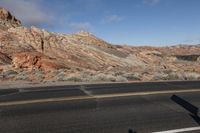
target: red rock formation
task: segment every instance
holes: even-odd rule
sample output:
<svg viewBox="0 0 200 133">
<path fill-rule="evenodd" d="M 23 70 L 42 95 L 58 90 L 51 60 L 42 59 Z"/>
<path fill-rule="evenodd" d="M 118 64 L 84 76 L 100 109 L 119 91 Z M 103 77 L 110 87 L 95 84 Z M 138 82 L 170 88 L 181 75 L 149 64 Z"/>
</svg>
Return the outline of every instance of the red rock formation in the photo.
<svg viewBox="0 0 200 133">
<path fill-rule="evenodd" d="M 0 68 L 6 68 L 6 65 L 11 65 L 13 69 L 30 70 L 34 69 L 38 69 L 42 71 L 55 70 L 66 68 L 73 70 L 73 72 L 84 70 L 106 73 L 108 72 L 113 73 L 125 72 L 126 73 L 135 73 L 137 72 L 144 73 L 142 79 L 150 79 L 154 73 L 158 72 L 162 72 L 167 70 L 200 72 L 200 61 L 193 62 L 185 61 L 181 61 L 175 57 L 178 55 L 200 55 L 200 46 L 185 46 L 163 47 L 151 47 L 147 46 L 143 47 L 123 46 L 116 46 L 109 43 L 103 40 L 98 38 L 90 33 L 82 32 L 75 34 L 62 34 L 52 33 L 35 27 L 27 28 L 21 26 L 21 22 L 14 17 L 8 11 L 3 8 L 0 8 Z"/>
<path fill-rule="evenodd" d="M 35 68 L 45 70 L 43 71 L 47 71 L 53 69 L 60 69 L 65 67 L 61 65 L 62 64 L 58 62 L 54 59 L 52 59 L 41 54 L 42 53 L 34 52 L 21 52 L 23 53 L 19 53 L 15 54 L 15 55 L 12 62 L 13 63 L 13 67 L 16 68 L 24 68 L 31 69 Z"/>
</svg>

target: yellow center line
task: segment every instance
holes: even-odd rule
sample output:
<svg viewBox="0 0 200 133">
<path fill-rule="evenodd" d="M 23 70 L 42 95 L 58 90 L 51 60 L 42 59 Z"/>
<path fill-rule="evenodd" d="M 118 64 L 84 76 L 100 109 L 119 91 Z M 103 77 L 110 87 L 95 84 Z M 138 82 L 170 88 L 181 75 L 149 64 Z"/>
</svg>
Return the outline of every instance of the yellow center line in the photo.
<svg viewBox="0 0 200 133">
<path fill-rule="evenodd" d="M 137 96 L 154 95 L 164 94 L 179 93 L 183 93 L 196 92 L 200 92 L 200 89 L 192 89 L 188 90 L 176 90 L 160 91 L 144 92 L 138 92 L 122 93 L 106 94 L 97 95 L 89 96 L 78 96 L 68 97 L 52 98 L 40 99 L 17 101 L 0 102 L 0 106 L 8 106 L 19 105 L 32 104 L 41 103 L 58 102 L 66 101 L 81 100 L 98 99 L 110 98 L 119 97 Z"/>
<path fill-rule="evenodd" d="M 100 99 L 102 98 L 106 98 L 121 97 L 136 96 L 140 96 L 151 95 L 166 94 L 177 93 L 181 93 L 196 92 L 200 92 L 200 89 L 192 89 L 188 90 L 176 90 L 160 91 L 144 92 L 136 92 L 126 93 L 110 94 L 96 95 L 95 97 Z"/>
</svg>

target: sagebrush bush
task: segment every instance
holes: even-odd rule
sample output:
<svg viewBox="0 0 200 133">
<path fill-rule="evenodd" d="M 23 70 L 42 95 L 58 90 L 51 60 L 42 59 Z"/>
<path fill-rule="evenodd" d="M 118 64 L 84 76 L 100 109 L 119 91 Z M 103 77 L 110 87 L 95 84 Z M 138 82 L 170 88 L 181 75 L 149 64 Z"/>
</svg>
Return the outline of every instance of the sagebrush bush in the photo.
<svg viewBox="0 0 200 133">
<path fill-rule="evenodd" d="M 184 78 L 183 74 L 174 72 L 172 72 L 168 74 L 166 78 L 166 80 L 184 80 Z"/>
<path fill-rule="evenodd" d="M 15 76 L 15 80 L 27 81 L 31 80 L 30 79 L 27 74 L 21 73 Z"/>
<path fill-rule="evenodd" d="M 198 80 L 200 79 L 200 75 L 199 73 L 189 72 L 171 72 L 169 73 L 161 73 L 154 75 L 155 76 L 151 79 L 154 80 Z"/>
<path fill-rule="evenodd" d="M 16 76 L 18 73 L 16 71 L 12 70 L 6 70 L 8 71 L 3 71 L 2 75 L 4 76 L 2 77 L 8 78 Z"/>
<path fill-rule="evenodd" d="M 70 76 L 66 76 L 64 79 L 64 81 L 68 81 L 77 82 L 81 82 L 82 81 L 82 77 L 79 76 L 81 75 L 68 75 Z"/>
<path fill-rule="evenodd" d="M 96 81 L 108 81 L 115 82 L 116 81 L 116 77 L 115 76 L 102 73 L 95 75 L 91 78 L 94 78 L 91 80 Z"/>
<path fill-rule="evenodd" d="M 126 73 L 122 75 L 124 76 L 123 77 L 127 79 L 128 80 L 134 80 L 132 81 L 137 80 L 141 80 L 142 75 L 138 73 Z"/>
<path fill-rule="evenodd" d="M 183 73 L 183 76 L 185 80 L 196 80 L 200 79 L 200 74 L 193 72 L 186 72 L 188 73 Z"/>
<path fill-rule="evenodd" d="M 120 76 L 116 76 L 116 81 L 119 82 L 127 82 L 128 81 L 127 78 Z"/>
<path fill-rule="evenodd" d="M 168 74 L 162 73 L 156 73 L 151 80 L 153 81 L 166 80 L 168 79 Z"/>
</svg>

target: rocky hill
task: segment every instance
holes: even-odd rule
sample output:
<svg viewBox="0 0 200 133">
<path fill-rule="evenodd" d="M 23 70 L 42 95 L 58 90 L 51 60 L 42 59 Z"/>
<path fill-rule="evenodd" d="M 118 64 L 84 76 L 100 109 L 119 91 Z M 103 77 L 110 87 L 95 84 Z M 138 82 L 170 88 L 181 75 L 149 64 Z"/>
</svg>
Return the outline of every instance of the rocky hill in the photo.
<svg viewBox="0 0 200 133">
<path fill-rule="evenodd" d="M 40 82 L 45 81 L 85 81 L 83 82 L 92 81 L 135 81 L 164 80 L 178 79 L 183 80 L 196 79 L 200 79 L 200 47 L 197 45 L 180 45 L 169 47 L 150 47 L 146 46 L 140 47 L 117 45 L 113 45 L 91 34 L 86 32 L 82 32 L 74 34 L 61 34 L 53 33 L 34 27 L 28 28 L 22 26 L 20 21 L 13 16 L 10 12 L 3 8 L 0 8 L 0 81 L 5 81 L 9 80 L 13 81 L 20 80 L 36 81 Z"/>
<path fill-rule="evenodd" d="M 11 13 L 4 8 L 0 8 L 0 24 L 1 28 L 8 28 L 21 26 L 21 21 L 20 21 L 17 19 L 12 15 L 11 14 Z"/>
</svg>

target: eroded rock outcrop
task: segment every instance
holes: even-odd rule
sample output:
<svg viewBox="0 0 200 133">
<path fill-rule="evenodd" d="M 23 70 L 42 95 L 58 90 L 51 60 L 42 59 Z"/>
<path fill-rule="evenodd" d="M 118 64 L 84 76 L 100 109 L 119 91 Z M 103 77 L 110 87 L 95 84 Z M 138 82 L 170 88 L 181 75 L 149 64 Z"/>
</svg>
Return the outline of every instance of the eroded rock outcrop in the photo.
<svg viewBox="0 0 200 133">
<path fill-rule="evenodd" d="M 7 79 L 16 80 L 45 80 L 59 80 L 90 81 L 107 80 L 112 81 L 141 80 L 146 80 L 159 79 L 155 75 L 161 75 L 163 79 L 167 77 L 166 75 L 173 73 L 170 71 L 181 72 L 180 76 L 184 72 L 200 73 L 200 65 L 199 58 L 192 62 L 190 61 L 183 61 L 176 58 L 177 55 L 181 56 L 200 55 L 200 47 L 197 45 L 192 46 L 188 45 L 167 47 L 152 47 L 144 46 L 139 47 L 119 45 L 113 45 L 103 40 L 88 32 L 81 32 L 74 34 L 64 34 L 52 33 L 45 30 L 34 27 L 29 28 L 21 26 L 21 22 L 17 19 L 9 12 L 5 8 L 0 8 L 0 72 L 9 71 L 16 71 L 16 74 L 11 76 L 7 75 Z M 0 73 L 0 82 L 2 77 L 6 77 Z M 191 76 L 193 74 L 187 74 Z M 73 76 L 78 75 L 79 77 Z"/>
<path fill-rule="evenodd" d="M 4 8 L 0 7 L 0 24 L 1 28 L 6 28 L 17 27 L 21 26 L 21 21 L 20 21 L 14 17 L 11 13 Z"/>
<path fill-rule="evenodd" d="M 22 68 L 22 69 L 24 68 L 29 69 L 31 70 L 37 68 L 35 69 L 40 69 L 44 71 L 46 71 L 54 69 L 58 69 L 65 68 L 62 64 L 62 63 L 57 61 L 54 59 L 47 57 L 40 53 L 36 52 L 21 52 L 23 53 L 19 53 L 15 54 L 14 59 L 13 57 L 12 63 L 14 68 Z"/>
</svg>

